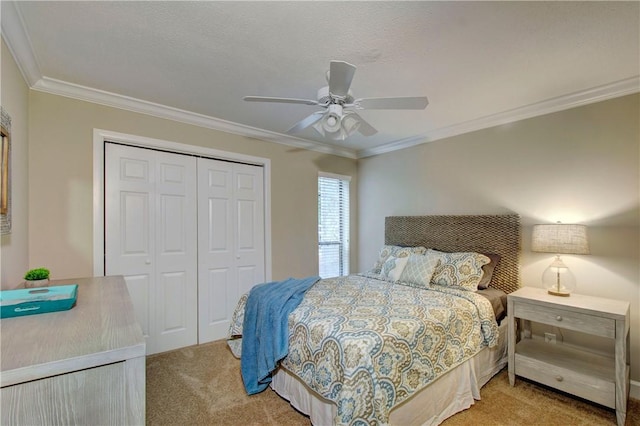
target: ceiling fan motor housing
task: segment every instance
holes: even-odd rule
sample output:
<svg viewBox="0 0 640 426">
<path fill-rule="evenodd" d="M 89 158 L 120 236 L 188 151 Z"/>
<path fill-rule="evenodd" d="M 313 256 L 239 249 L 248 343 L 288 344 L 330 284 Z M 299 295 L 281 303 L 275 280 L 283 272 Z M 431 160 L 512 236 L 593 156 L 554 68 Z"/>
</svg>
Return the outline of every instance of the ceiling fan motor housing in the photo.
<svg viewBox="0 0 640 426">
<path fill-rule="evenodd" d="M 324 86 L 318 90 L 317 94 L 317 98 L 318 104 L 322 105 L 339 104 L 351 104 L 354 102 L 354 98 L 350 89 L 348 93 L 345 97 L 339 97 L 334 95 L 329 92 L 329 86 Z"/>
</svg>

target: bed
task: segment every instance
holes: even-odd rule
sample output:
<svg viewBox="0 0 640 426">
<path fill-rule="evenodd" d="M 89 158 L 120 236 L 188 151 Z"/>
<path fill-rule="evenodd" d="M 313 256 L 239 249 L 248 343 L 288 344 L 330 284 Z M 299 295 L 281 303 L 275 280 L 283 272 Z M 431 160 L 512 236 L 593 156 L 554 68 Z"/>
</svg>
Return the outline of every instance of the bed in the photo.
<svg viewBox="0 0 640 426">
<path fill-rule="evenodd" d="M 506 294 L 519 288 L 520 221 L 518 215 L 476 215 L 472 216 L 388 216 L 385 221 L 385 246 L 376 265 L 366 273 L 320 281 L 308 289 L 299 305 L 288 317 L 288 353 L 272 375 L 270 386 L 302 413 L 307 414 L 314 425 L 345 424 L 438 424 L 448 417 L 471 406 L 480 396 L 479 389 L 506 365 L 506 321 L 499 321 L 504 315 Z M 428 277 L 449 279 L 452 272 L 442 269 L 443 256 L 464 260 L 464 268 L 471 262 L 479 261 L 471 267 L 482 268 L 486 289 L 478 291 L 465 289 L 463 281 L 456 281 L 454 286 L 426 284 L 408 278 L 404 271 L 423 271 L 429 267 L 428 256 L 440 258 Z M 402 274 L 394 275 L 394 270 L 401 270 Z"/>
</svg>

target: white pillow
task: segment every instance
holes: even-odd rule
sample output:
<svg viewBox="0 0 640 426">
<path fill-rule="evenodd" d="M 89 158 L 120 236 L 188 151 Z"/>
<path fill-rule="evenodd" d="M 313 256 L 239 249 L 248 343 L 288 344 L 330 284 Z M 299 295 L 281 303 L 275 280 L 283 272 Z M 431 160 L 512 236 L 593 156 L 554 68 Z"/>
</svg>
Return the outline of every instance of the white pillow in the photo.
<svg viewBox="0 0 640 426">
<path fill-rule="evenodd" d="M 390 256 L 385 262 L 382 267 L 381 272 L 381 276 L 385 279 L 387 279 L 394 282 L 399 280 L 402 273 L 406 265 L 409 258 L 408 256 L 402 257 L 398 257 Z"/>
<path fill-rule="evenodd" d="M 428 288 L 434 272 L 440 261 L 440 255 L 432 253 L 428 253 L 424 255 L 416 254 L 411 254 L 408 259 L 407 264 L 404 269 L 400 278 L 400 282 L 413 287 L 424 288 Z"/>
</svg>

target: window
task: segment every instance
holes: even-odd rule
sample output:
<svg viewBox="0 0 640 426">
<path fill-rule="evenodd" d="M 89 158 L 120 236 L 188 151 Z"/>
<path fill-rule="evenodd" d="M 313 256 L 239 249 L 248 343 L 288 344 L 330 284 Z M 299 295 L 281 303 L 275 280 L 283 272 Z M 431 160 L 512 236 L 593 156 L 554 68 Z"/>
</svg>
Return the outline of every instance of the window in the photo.
<svg viewBox="0 0 640 426">
<path fill-rule="evenodd" d="M 349 191 L 350 177 L 345 176 L 321 173 L 318 179 L 318 231 L 319 275 L 323 278 L 345 275 L 349 275 Z"/>
</svg>

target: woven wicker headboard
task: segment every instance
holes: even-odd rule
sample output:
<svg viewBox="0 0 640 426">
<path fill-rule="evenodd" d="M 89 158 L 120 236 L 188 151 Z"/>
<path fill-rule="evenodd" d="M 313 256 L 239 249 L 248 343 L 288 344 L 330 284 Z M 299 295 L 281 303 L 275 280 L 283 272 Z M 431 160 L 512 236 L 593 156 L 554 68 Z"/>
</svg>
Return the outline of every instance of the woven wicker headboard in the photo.
<svg viewBox="0 0 640 426">
<path fill-rule="evenodd" d="M 393 216 L 385 218 L 385 244 L 389 245 L 412 246 L 422 246 L 448 252 L 471 251 L 482 253 L 499 254 L 501 258 L 494 271 L 490 286 L 504 291 L 508 293 L 515 291 L 521 286 L 520 271 L 521 232 L 519 215 L 446 215 L 424 216 Z"/>
</svg>

